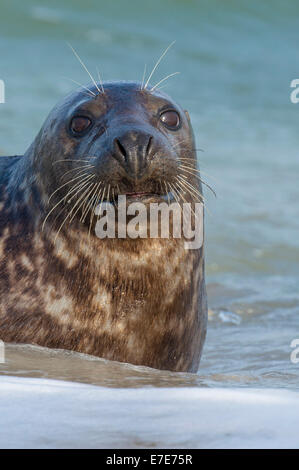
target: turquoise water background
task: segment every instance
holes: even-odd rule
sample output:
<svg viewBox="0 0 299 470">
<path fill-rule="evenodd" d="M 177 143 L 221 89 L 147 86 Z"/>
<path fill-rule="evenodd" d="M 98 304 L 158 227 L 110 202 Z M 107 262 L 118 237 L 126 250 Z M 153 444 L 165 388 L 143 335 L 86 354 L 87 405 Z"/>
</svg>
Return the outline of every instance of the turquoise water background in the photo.
<svg viewBox="0 0 299 470">
<path fill-rule="evenodd" d="M 299 365 L 290 362 L 291 341 L 299 336 L 299 183 L 299 106 L 290 102 L 290 82 L 299 76 L 299 3 L 295 0 L 273 1 L 204 1 L 154 0 L 150 2 L 73 0 L 33 1 L 0 0 L 0 77 L 6 84 L 6 104 L 0 104 L 0 155 L 22 154 L 38 132 L 44 119 L 55 103 L 77 86 L 65 77 L 87 84 L 90 80 L 66 43 L 71 43 L 94 75 L 98 67 L 104 79 L 122 79 L 141 80 L 145 62 L 149 71 L 163 51 L 172 41 L 176 41 L 156 72 L 153 84 L 168 74 L 179 71 L 180 75 L 170 78 L 164 89 L 190 112 L 198 146 L 204 150 L 198 156 L 204 179 L 217 191 L 217 199 L 207 192 L 206 237 L 206 255 L 210 313 L 209 330 L 199 373 L 207 385 L 271 386 L 298 388 Z"/>
</svg>

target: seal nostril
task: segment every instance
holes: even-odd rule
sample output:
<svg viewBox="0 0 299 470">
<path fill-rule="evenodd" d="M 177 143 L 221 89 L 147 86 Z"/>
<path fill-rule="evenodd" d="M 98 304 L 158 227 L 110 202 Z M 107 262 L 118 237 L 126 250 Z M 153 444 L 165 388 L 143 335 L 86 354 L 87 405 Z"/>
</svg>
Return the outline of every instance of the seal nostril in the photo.
<svg viewBox="0 0 299 470">
<path fill-rule="evenodd" d="M 128 130 L 113 140 L 112 147 L 112 155 L 132 178 L 140 177 L 144 174 L 153 153 L 153 144 L 154 140 L 153 136 L 138 129 Z"/>
<path fill-rule="evenodd" d="M 115 139 L 115 146 L 118 152 L 126 159 L 127 157 L 127 152 L 125 148 L 118 139 Z"/>
</svg>

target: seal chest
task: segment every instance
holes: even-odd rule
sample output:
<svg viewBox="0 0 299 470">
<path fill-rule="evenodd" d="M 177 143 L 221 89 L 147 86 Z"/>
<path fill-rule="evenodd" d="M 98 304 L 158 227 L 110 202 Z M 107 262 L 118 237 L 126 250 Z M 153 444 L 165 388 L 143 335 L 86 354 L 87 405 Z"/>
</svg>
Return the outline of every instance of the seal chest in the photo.
<svg viewBox="0 0 299 470">
<path fill-rule="evenodd" d="M 23 156 L 1 158 L 0 203 L 0 338 L 7 342 L 32 343 L 53 348 L 69 349 L 119 361 L 176 371 L 197 371 L 206 332 L 207 315 L 203 245 L 187 250 L 184 238 L 143 237 L 139 238 L 119 237 L 121 226 L 118 219 L 115 228 L 115 238 L 98 238 L 96 230 L 98 218 L 94 211 L 104 205 L 120 215 L 120 198 L 126 196 L 126 205 L 141 203 L 148 218 L 152 204 L 175 202 L 182 208 L 189 203 L 193 214 L 197 203 L 202 203 L 201 179 L 197 164 L 193 134 L 188 114 L 167 95 L 156 90 L 144 89 L 136 82 L 106 82 L 101 92 L 95 87 L 89 87 L 90 93 L 80 90 L 70 95 L 52 111 L 32 145 Z M 129 228 L 130 220 L 125 219 L 125 226 Z"/>
</svg>

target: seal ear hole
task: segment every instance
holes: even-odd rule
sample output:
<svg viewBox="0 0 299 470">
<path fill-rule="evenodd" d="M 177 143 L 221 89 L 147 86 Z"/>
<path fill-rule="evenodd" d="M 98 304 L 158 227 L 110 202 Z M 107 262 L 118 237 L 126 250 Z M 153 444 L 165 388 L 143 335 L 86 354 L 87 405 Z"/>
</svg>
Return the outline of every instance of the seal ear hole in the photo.
<svg viewBox="0 0 299 470">
<path fill-rule="evenodd" d="M 176 110 L 170 109 L 172 110 L 167 110 L 161 113 L 160 118 L 161 121 L 166 128 L 173 130 L 177 130 L 180 126 L 180 117 Z"/>
<path fill-rule="evenodd" d="M 76 116 L 72 118 L 70 125 L 71 132 L 76 136 L 81 134 L 87 130 L 88 129 L 89 129 L 92 123 L 91 119 L 85 116 Z"/>
</svg>

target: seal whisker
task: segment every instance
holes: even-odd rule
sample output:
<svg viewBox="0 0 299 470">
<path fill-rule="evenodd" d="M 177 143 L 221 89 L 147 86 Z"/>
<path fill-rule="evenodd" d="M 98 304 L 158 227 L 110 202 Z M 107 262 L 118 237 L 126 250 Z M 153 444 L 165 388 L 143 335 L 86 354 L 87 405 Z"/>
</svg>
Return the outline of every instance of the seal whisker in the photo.
<svg viewBox="0 0 299 470">
<path fill-rule="evenodd" d="M 210 215 L 211 213 L 207 207 L 205 203 L 205 199 L 201 193 L 200 196 L 201 200 L 200 200 L 196 202 L 200 202 L 202 205 L 203 203 L 203 205 Z M 189 192 L 191 191 L 187 189 L 189 188 L 185 186 L 185 190 L 192 196 L 190 197 L 195 197 Z M 187 183 L 187 181 L 184 182 Z M 182 180 L 181 181 L 182 183 Z"/>
<path fill-rule="evenodd" d="M 90 181 L 88 181 L 87 185 L 88 185 L 87 189 L 84 190 L 84 187 L 79 189 L 76 194 L 76 195 L 82 191 L 83 188 L 83 192 L 84 191 L 77 200 L 78 201 L 74 201 L 74 203 L 70 210 L 68 215 L 70 218 L 70 222 L 71 222 L 78 211 L 82 206 L 85 202 L 85 196 L 89 194 L 90 187 L 93 187 L 93 183 Z M 80 204 L 79 209 L 78 206 L 78 205 L 82 200 L 82 204 Z M 77 208 L 78 208 L 78 210 L 74 213 L 75 208 Z"/>
<path fill-rule="evenodd" d="M 102 204 L 105 196 L 106 188 L 106 184 L 103 189 L 103 191 L 101 197 L 100 206 L 99 208 L 97 220 L 99 220 L 99 219 L 101 212 Z"/>
<path fill-rule="evenodd" d="M 82 216 L 81 220 L 85 221 L 85 218 L 89 211 L 91 207 L 93 199 L 93 195 L 91 198 L 89 193 L 85 199 L 86 202 L 82 208 Z M 100 183 L 94 183 L 93 187 L 96 191 L 98 184 L 102 184 Z"/>
<path fill-rule="evenodd" d="M 179 165 L 179 168 L 183 174 L 183 172 L 190 174 L 196 178 L 201 182 L 202 182 L 201 177 L 201 170 L 197 169 L 196 168 L 182 165 Z M 186 178 L 186 175 L 185 176 Z"/>
<path fill-rule="evenodd" d="M 94 213 L 95 213 L 96 208 L 99 202 L 104 189 L 102 186 L 102 189 L 99 185 L 99 189 L 97 193 L 97 197 L 95 201 L 93 209 Z M 102 180 L 101 182 L 101 186 L 103 184 Z"/>
<path fill-rule="evenodd" d="M 186 220 L 185 218 L 185 214 L 180 203 L 180 199 L 183 199 L 183 202 L 187 202 L 183 197 L 181 194 L 180 190 L 177 190 L 177 188 L 175 184 L 173 185 L 169 183 L 169 185 L 171 188 L 172 189 L 172 193 L 176 201 L 179 205 L 180 207 L 181 213 L 183 216 L 184 221 Z"/>
<path fill-rule="evenodd" d="M 180 141 L 173 145 L 173 149 L 180 145 L 184 142 L 188 141 L 188 139 L 184 139 Z"/>
<path fill-rule="evenodd" d="M 191 170 L 195 170 L 196 169 L 189 168 L 187 169 L 182 166 L 179 167 L 184 169 L 180 172 L 183 174 L 184 172 L 188 174 L 190 174 L 197 178 L 200 182 L 208 188 L 209 188 L 211 192 L 212 192 L 215 197 L 217 197 L 217 195 L 213 188 L 207 183 L 203 180 L 202 180 L 198 174 L 192 172 Z M 198 170 L 197 170 L 198 172 L 200 171 Z"/>
<path fill-rule="evenodd" d="M 95 165 L 87 164 L 86 165 L 73 168 L 69 170 L 64 173 L 63 174 L 61 177 L 62 180 L 65 176 L 65 175 L 74 171 L 82 170 L 83 172 L 82 168 L 83 169 L 87 170 L 87 168 L 93 168 L 94 166 Z"/>
<path fill-rule="evenodd" d="M 213 179 L 214 181 L 218 181 L 217 178 L 216 178 L 209 173 L 206 172 L 194 167 L 191 167 L 183 165 L 179 165 L 179 168 L 184 169 L 181 171 L 185 171 L 186 169 L 186 174 L 189 170 L 194 172 L 193 175 L 194 177 L 199 178 L 200 178 L 200 180 L 203 184 L 207 184 L 207 183 L 199 177 L 202 175 L 206 176 L 209 178 Z"/>
<path fill-rule="evenodd" d="M 144 82 L 146 73 L 147 63 L 146 65 L 145 63 L 144 68 L 143 74 L 142 81 L 141 85 L 140 90 L 143 90 Z"/>
<path fill-rule="evenodd" d="M 78 180 L 78 179 L 89 175 L 87 172 L 82 170 L 81 174 L 80 174 L 63 184 L 55 190 L 52 193 L 49 197 L 48 200 L 49 203 L 50 201 L 54 195 L 55 194 L 61 189 L 72 182 Z"/>
<path fill-rule="evenodd" d="M 163 180 L 165 187 L 167 197 L 168 201 L 168 205 L 170 205 L 169 190 L 167 182 L 164 180 Z"/>
<path fill-rule="evenodd" d="M 103 187 L 99 190 L 98 194 L 98 198 L 96 202 L 94 210 L 96 210 L 97 205 L 100 203 L 102 195 L 103 195 L 105 187 Z M 97 221 L 99 218 L 99 213 L 97 216 Z"/>
<path fill-rule="evenodd" d="M 185 164 L 180 164 L 181 169 L 182 168 L 185 168 L 195 171 L 199 173 L 201 173 L 201 170 L 195 166 L 186 165 L 186 162 L 182 162 Z M 191 162 L 194 163 L 195 163 L 196 166 L 196 162 Z M 190 163 L 190 160 L 187 161 Z"/>
<path fill-rule="evenodd" d="M 168 183 L 170 188 L 171 188 L 171 190 L 173 194 L 174 198 L 179 205 L 180 205 L 179 196 L 179 194 L 175 191 L 174 186 L 170 183 Z"/>
<path fill-rule="evenodd" d="M 60 202 L 63 201 L 66 203 L 66 200 L 71 193 L 75 191 L 78 191 L 70 197 L 71 198 L 67 200 L 68 204 L 75 198 L 79 191 L 85 188 L 89 183 L 89 181 L 81 183 L 80 181 L 76 183 L 73 188 L 68 191 L 66 195 L 62 198 Z M 53 222 L 52 227 L 56 221 L 60 216 L 65 209 L 65 207 L 62 207 L 62 208 L 56 216 Z"/>
<path fill-rule="evenodd" d="M 166 87 L 167 85 L 168 84 L 163 84 L 165 85 L 160 86 L 154 89 L 159 90 L 160 90 Z M 150 91 L 152 91 L 151 89 Z"/>
<path fill-rule="evenodd" d="M 110 184 L 108 184 L 108 188 L 107 199 L 108 203 L 109 202 L 109 198 L 110 188 Z"/>
<path fill-rule="evenodd" d="M 64 78 L 71 81 L 76 84 L 83 88 L 84 89 L 88 91 L 88 95 L 92 97 L 96 97 L 97 95 L 87 87 L 79 82 L 78 82 L 75 80 L 68 77 L 62 77 Z"/>
<path fill-rule="evenodd" d="M 87 183 L 89 179 L 90 178 L 94 176 L 90 174 L 88 178 L 87 176 L 83 184 L 81 180 L 75 187 L 74 187 L 64 196 L 60 199 L 48 213 L 43 222 L 42 226 L 42 230 L 44 230 L 44 227 L 46 222 L 48 218 L 51 214 L 56 208 L 59 205 L 65 200 L 67 196 L 77 189 L 78 185 L 82 184 L 83 185 L 87 184 Z M 73 195 L 71 199 L 74 197 Z"/>
<path fill-rule="evenodd" d="M 112 196 L 114 204 L 116 204 L 115 197 L 115 188 L 112 188 Z"/>
<path fill-rule="evenodd" d="M 101 88 L 103 94 L 105 94 L 105 92 L 102 79 L 100 73 L 98 69 L 98 67 L 96 67 L 97 72 Z"/>
<path fill-rule="evenodd" d="M 104 195 L 106 184 L 104 187 L 99 190 L 98 196 L 99 196 L 96 202 L 95 211 L 97 207 L 97 206 L 101 200 L 103 193 Z"/>
<path fill-rule="evenodd" d="M 163 191 L 161 179 L 159 179 L 159 182 L 161 194 L 163 193 Z"/>
<path fill-rule="evenodd" d="M 185 164 L 188 162 L 190 162 L 190 159 L 184 159 L 180 158 L 179 160 L 186 160 L 182 166 L 180 163 L 179 167 L 181 168 L 185 168 L 189 170 L 192 170 L 200 174 L 205 175 L 211 178 L 216 181 L 217 181 L 217 179 L 211 175 L 211 174 L 201 170 L 202 169 L 199 169 L 194 166 L 189 166 Z"/>
<path fill-rule="evenodd" d="M 55 245 L 58 236 L 65 223 L 69 217 L 71 218 L 69 222 L 71 222 L 79 210 L 80 210 L 82 203 L 81 203 L 78 208 L 78 205 L 82 199 L 86 194 L 89 190 L 90 186 L 90 182 L 89 185 L 89 186 L 74 204 L 70 211 L 67 214 L 59 228 L 54 239 L 54 243 Z M 74 212 L 73 212 L 76 207 L 77 207 L 76 211 Z M 78 192 L 75 194 L 78 194 L 79 190 Z"/>
<path fill-rule="evenodd" d="M 82 212 L 85 211 L 85 210 L 88 205 L 89 201 L 89 197 L 93 190 L 95 184 L 91 182 L 89 182 L 88 192 L 85 195 L 81 201 L 81 203 L 79 207 L 79 210 L 81 210 L 81 216 L 79 220 L 81 223 L 82 221 Z M 72 222 L 73 218 L 72 218 L 69 220 L 69 224 Z M 71 211 L 71 213 L 73 209 L 72 207 Z M 73 217 L 73 215 L 71 216 Z"/>
<path fill-rule="evenodd" d="M 101 188 L 100 188 L 98 192 L 98 197 L 95 203 L 94 208 L 94 214 L 95 212 L 97 207 L 100 201 L 105 188 L 105 187 Z M 100 217 L 99 212 L 96 216 L 97 222 L 99 219 L 99 215 Z"/>
<path fill-rule="evenodd" d="M 183 188 L 184 187 L 180 186 L 179 181 L 178 182 L 173 184 L 172 187 L 173 191 L 174 189 L 176 193 L 179 200 L 182 199 L 183 201 L 183 202 L 187 203 L 186 199 L 184 198 L 182 194 Z"/>
<path fill-rule="evenodd" d="M 85 222 L 85 219 L 91 207 L 93 200 L 93 195 L 91 198 L 90 196 L 93 191 L 93 193 L 96 191 L 97 187 L 97 183 L 94 183 L 92 186 L 91 191 L 86 195 L 83 206 L 82 207 L 82 214 L 80 220 L 80 222 Z"/>
<path fill-rule="evenodd" d="M 90 215 L 89 227 L 88 234 L 90 238 L 91 229 L 94 216 L 94 210 L 95 206 L 98 196 L 98 190 L 101 184 L 101 182 L 95 186 L 95 187 L 91 200 L 89 207 Z"/>
<path fill-rule="evenodd" d="M 89 176 L 84 178 L 84 180 L 77 182 L 74 186 L 74 187 L 69 190 L 63 198 L 67 203 L 69 203 L 75 198 L 79 191 L 83 189 L 86 185 L 90 183 L 90 180 L 95 176 L 93 175 L 89 175 Z M 74 194 L 68 199 L 68 197 L 76 190 L 78 191 Z"/>
<path fill-rule="evenodd" d="M 147 87 L 155 71 L 163 58 L 167 53 L 170 48 L 174 45 L 175 41 L 173 41 L 165 50 L 160 57 L 154 66 L 151 73 L 150 74 L 143 88 L 145 90 Z"/>
<path fill-rule="evenodd" d="M 184 180 L 179 176 L 176 178 L 177 182 L 182 186 L 180 187 L 184 187 L 187 192 L 191 195 L 190 191 L 192 191 L 196 196 L 200 198 L 199 201 L 203 203 L 204 201 L 203 195 L 192 185 L 188 183 L 188 182 Z M 189 191 L 188 189 L 189 187 Z"/>
<path fill-rule="evenodd" d="M 181 192 L 182 189 L 184 191 L 183 187 L 181 186 L 179 180 L 177 183 L 178 187 L 179 197 L 181 197 L 184 203 L 188 204 L 189 205 L 187 206 L 191 208 L 190 209 L 196 220 L 197 218 L 197 216 L 194 211 L 192 207 L 190 207 L 190 204 L 184 197 Z M 190 194 L 192 198 L 193 198 L 192 194 L 186 188 L 185 191 Z M 184 219 L 185 220 L 186 220 L 185 217 L 186 215 L 184 211 L 182 211 Z M 177 186 L 175 184 L 175 186 L 177 190 Z M 201 202 L 200 200 L 199 202 Z"/>
<path fill-rule="evenodd" d="M 95 86 L 99 93 L 100 95 L 101 93 L 101 91 L 98 86 L 96 82 L 91 74 L 82 60 L 79 56 L 78 54 L 71 45 L 71 44 L 68 43 L 69 46 L 76 57 L 85 70 L 88 74 Z"/>
<path fill-rule="evenodd" d="M 103 182 L 99 182 L 96 187 L 94 193 L 94 194 L 92 197 L 92 202 L 90 208 L 90 215 L 89 232 L 88 231 L 90 237 L 90 235 L 91 229 L 94 216 L 94 212 L 96 203 L 98 199 L 99 192 L 98 192 L 102 183 Z"/>
<path fill-rule="evenodd" d="M 52 165 L 63 162 L 76 162 L 80 161 L 81 162 L 85 162 L 90 163 L 90 159 L 63 159 L 59 160 L 56 160 L 56 161 L 52 163 Z M 91 156 L 90 158 L 96 158 L 95 156 Z"/>
<path fill-rule="evenodd" d="M 70 188 L 60 201 L 63 201 L 65 205 L 65 203 L 70 204 L 72 200 L 76 197 L 78 193 L 84 189 L 85 187 L 89 185 L 93 175 L 90 175 L 90 178 L 84 178 L 84 181 L 80 181 L 75 184 L 72 188 Z M 60 215 L 63 212 L 64 208 L 62 208 L 58 215 L 55 217 L 54 222 Z M 70 194 L 74 193 L 72 196 Z"/>
<path fill-rule="evenodd" d="M 180 72 L 175 72 L 173 73 L 168 75 L 161 80 L 155 85 L 152 87 L 150 91 L 152 92 L 153 91 L 156 89 L 157 89 L 158 86 L 169 78 L 178 74 L 180 74 Z"/>
<path fill-rule="evenodd" d="M 205 152 L 204 149 L 192 147 L 191 150 L 188 146 L 184 146 L 181 148 L 194 151 L 199 152 L 197 151 L 204 152 Z M 181 158 L 185 160 L 190 160 L 190 158 Z"/>
<path fill-rule="evenodd" d="M 186 181 L 182 179 L 177 179 L 180 177 L 176 178 L 177 183 L 181 188 L 192 196 L 193 199 L 195 195 L 196 199 L 197 197 L 197 202 L 202 202 L 203 204 L 204 199 L 201 193 L 195 189 L 192 185 L 187 184 L 187 181 Z"/>
<path fill-rule="evenodd" d="M 174 183 L 174 185 L 172 185 L 169 183 L 172 189 L 172 192 L 176 200 L 180 206 L 181 208 L 181 214 L 183 215 L 183 219 L 185 222 L 186 218 L 186 215 L 182 208 L 180 203 L 179 200 L 182 199 L 183 199 L 183 202 L 187 202 L 186 201 L 183 197 L 181 193 L 180 189 L 179 187 L 179 191 Z"/>
</svg>

